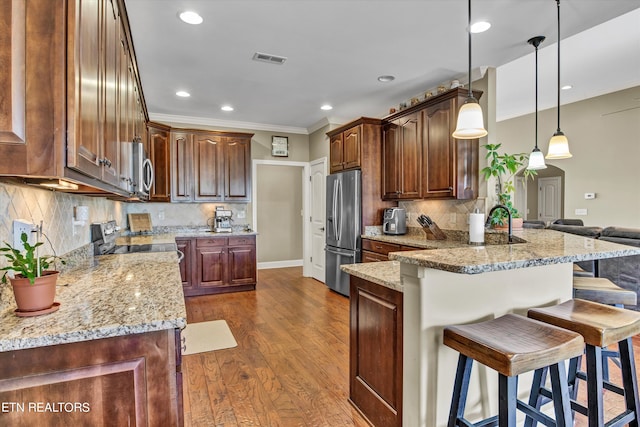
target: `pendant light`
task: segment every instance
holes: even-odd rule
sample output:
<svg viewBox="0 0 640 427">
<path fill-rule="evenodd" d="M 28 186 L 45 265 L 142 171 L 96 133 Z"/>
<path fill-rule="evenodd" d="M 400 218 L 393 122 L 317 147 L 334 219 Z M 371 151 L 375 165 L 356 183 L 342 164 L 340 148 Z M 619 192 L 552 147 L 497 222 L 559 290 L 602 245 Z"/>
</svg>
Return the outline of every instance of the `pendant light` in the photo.
<svg viewBox="0 0 640 427">
<path fill-rule="evenodd" d="M 527 168 L 529 170 L 537 170 L 544 169 L 548 166 L 546 166 L 543 154 L 539 149 L 537 145 L 538 139 L 538 46 L 545 40 L 545 36 L 537 36 L 526 41 L 530 44 L 534 46 L 535 50 L 535 147 L 529 156 L 529 160 Z"/>
<path fill-rule="evenodd" d="M 468 0 L 468 28 L 467 26 L 468 35 L 468 96 L 464 103 L 459 110 L 456 129 L 452 135 L 456 139 L 474 139 L 486 136 L 489 133 L 485 130 L 482 110 L 477 100 L 474 98 L 472 90 L 471 63 L 472 52 L 471 45 L 471 0 Z"/>
<path fill-rule="evenodd" d="M 558 67 L 557 80 L 557 129 L 549 142 L 548 152 L 546 156 L 547 159 L 564 159 L 572 157 L 572 155 L 569 150 L 568 139 L 561 130 L 560 125 L 560 92 L 561 88 L 560 75 L 560 0 L 556 0 L 557 6 L 557 24 L 558 30 L 557 53 L 558 59 L 557 69 Z"/>
</svg>

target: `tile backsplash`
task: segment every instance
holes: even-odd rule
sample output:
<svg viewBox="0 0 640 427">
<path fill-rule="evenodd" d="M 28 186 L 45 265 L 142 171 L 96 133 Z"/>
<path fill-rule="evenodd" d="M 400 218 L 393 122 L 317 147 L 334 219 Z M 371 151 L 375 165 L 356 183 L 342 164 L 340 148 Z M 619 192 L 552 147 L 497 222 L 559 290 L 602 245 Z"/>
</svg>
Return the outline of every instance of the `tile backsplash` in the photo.
<svg viewBox="0 0 640 427">
<path fill-rule="evenodd" d="M 102 197 L 90 197 L 52 191 L 25 185 L 17 185 L 0 182 L 0 242 L 5 242 L 13 243 L 13 220 L 20 219 L 39 225 L 42 220 L 43 230 L 51 243 L 45 242 L 42 254 L 49 254 L 53 253 L 51 245 L 57 254 L 62 255 L 88 244 L 90 240 L 90 223 L 113 219 L 122 224 L 126 217 L 125 204 L 117 201 L 112 201 Z M 74 211 L 77 206 L 87 206 L 89 212 L 88 219 L 84 224 L 74 223 Z M 7 265 L 3 256 L 0 260 L 0 266 Z"/>
<path fill-rule="evenodd" d="M 419 215 L 423 214 L 427 215 L 438 224 L 440 228 L 444 229 L 461 230 L 468 230 L 468 216 L 477 208 L 481 212 L 486 212 L 486 198 L 479 198 L 474 200 L 432 200 L 420 201 L 400 202 L 399 207 L 404 208 L 408 215 L 408 227 L 420 227 L 416 220 Z"/>
</svg>

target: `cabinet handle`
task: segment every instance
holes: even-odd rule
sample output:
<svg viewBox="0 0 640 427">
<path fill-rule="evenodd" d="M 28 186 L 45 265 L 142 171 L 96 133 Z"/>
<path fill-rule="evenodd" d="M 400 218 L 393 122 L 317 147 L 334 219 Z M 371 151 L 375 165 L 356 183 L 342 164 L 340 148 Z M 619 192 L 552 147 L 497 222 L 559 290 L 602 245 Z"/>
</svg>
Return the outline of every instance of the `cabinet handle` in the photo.
<svg viewBox="0 0 640 427">
<path fill-rule="evenodd" d="M 453 187 L 449 186 L 451 187 L 448 187 L 449 191 L 453 191 Z"/>
<path fill-rule="evenodd" d="M 382 247 L 380 246 L 375 246 L 377 250 L 378 249 L 382 249 Z"/>
</svg>

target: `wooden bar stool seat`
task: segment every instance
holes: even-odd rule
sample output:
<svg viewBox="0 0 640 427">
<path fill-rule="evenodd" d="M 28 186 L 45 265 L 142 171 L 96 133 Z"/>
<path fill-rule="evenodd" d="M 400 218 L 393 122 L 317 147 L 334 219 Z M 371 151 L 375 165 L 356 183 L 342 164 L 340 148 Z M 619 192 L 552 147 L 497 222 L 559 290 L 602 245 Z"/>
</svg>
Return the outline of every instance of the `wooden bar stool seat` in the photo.
<svg viewBox="0 0 640 427">
<path fill-rule="evenodd" d="M 578 371 L 577 358 L 571 361 L 569 371 L 569 387 L 575 388 L 577 379 L 587 380 L 587 395 L 588 403 L 586 408 L 575 401 L 575 394 L 573 395 L 572 408 L 588 416 L 590 426 L 604 426 L 603 388 L 625 396 L 626 410 L 611 421 L 607 426 L 619 426 L 627 424 L 638 426 L 640 403 L 638 395 L 638 384 L 631 338 L 640 333 L 640 313 L 633 311 L 580 299 L 573 299 L 561 304 L 550 307 L 530 309 L 527 315 L 531 318 L 579 333 L 583 336 L 586 346 L 587 368 L 586 375 Z M 605 347 L 617 343 L 619 348 L 623 387 L 621 388 L 603 379 L 602 352 Z M 543 384 L 540 383 L 540 394 L 545 395 Z M 540 398 L 534 406 L 539 408 Z M 532 391 L 532 397 L 538 393 Z"/>
<path fill-rule="evenodd" d="M 516 408 L 546 425 L 571 426 L 572 418 L 567 380 L 564 362 L 583 353 L 584 339 L 577 333 L 513 314 L 508 314 L 499 318 L 479 323 L 445 327 L 444 333 L 444 344 L 460 353 L 449 419 L 448 427 L 474 425 L 464 418 L 464 414 L 472 364 L 474 360 L 497 371 L 499 375 L 499 415 L 477 423 L 476 425 L 485 425 L 516 426 Z M 541 370 L 550 369 L 554 393 L 555 421 L 529 405 L 517 399 L 517 376 L 525 372 Z"/>
<path fill-rule="evenodd" d="M 636 292 L 622 288 L 616 285 L 608 279 L 597 277 L 573 277 L 573 292 L 574 298 L 582 299 L 597 302 L 604 304 L 619 306 L 626 305 L 631 305 L 635 306 L 637 303 L 637 296 Z"/>
</svg>

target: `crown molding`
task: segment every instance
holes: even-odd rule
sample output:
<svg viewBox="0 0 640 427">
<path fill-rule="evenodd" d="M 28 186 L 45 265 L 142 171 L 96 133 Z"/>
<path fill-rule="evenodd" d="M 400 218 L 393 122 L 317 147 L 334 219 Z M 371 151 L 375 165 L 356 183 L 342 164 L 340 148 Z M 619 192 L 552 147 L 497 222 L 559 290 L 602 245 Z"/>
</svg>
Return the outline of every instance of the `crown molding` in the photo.
<svg viewBox="0 0 640 427">
<path fill-rule="evenodd" d="M 160 122 L 179 123 L 183 124 L 198 125 L 229 128 L 235 129 L 254 130 L 275 132 L 308 135 L 310 132 L 305 128 L 286 126 L 272 125 L 260 123 L 220 120 L 211 118 L 173 115 L 156 113 L 149 113 L 150 120 Z"/>
</svg>

